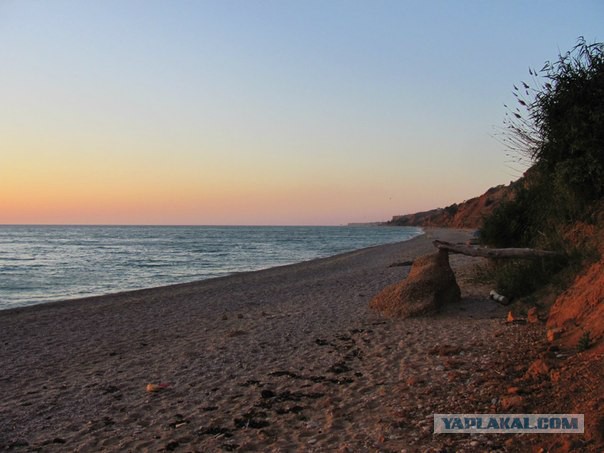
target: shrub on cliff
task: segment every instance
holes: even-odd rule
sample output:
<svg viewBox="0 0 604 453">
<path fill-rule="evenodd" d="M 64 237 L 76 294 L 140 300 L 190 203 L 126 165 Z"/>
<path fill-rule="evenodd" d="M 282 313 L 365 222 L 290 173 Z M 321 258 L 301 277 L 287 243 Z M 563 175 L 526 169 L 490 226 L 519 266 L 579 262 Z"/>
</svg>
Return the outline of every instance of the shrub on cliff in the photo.
<svg viewBox="0 0 604 453">
<path fill-rule="evenodd" d="M 525 182 L 519 185 L 514 198 L 498 207 L 484 222 L 480 235 L 486 244 L 498 246 L 523 246 L 564 248 L 560 233 L 561 227 L 577 220 L 587 220 L 586 215 L 590 205 L 604 197 L 604 43 L 587 44 L 581 37 L 576 46 L 553 63 L 548 61 L 540 72 L 530 70 L 535 88 L 524 82 L 514 93 L 520 106 L 506 114 L 504 141 L 519 160 L 529 162 L 532 166 L 525 175 Z M 544 82 L 538 83 L 539 75 Z"/>
</svg>

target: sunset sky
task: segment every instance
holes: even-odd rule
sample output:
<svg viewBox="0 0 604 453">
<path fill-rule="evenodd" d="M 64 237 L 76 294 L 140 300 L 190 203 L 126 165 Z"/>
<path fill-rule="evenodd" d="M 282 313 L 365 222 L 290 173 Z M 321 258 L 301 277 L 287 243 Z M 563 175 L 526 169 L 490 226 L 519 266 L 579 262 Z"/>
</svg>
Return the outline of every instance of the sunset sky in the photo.
<svg viewBox="0 0 604 453">
<path fill-rule="evenodd" d="M 582 1 L 286 1 L 26 1 L 0 1 L 0 224 L 309 224 L 326 225 L 390 219 L 393 215 L 440 207 L 479 195 L 490 187 L 518 178 L 523 168 L 510 168 L 502 146 L 493 136 L 505 116 L 504 103 L 511 103 L 513 84 L 528 79 L 528 67 L 538 68 L 573 46 L 581 34 L 590 42 L 604 40 L 604 1 Z"/>
</svg>

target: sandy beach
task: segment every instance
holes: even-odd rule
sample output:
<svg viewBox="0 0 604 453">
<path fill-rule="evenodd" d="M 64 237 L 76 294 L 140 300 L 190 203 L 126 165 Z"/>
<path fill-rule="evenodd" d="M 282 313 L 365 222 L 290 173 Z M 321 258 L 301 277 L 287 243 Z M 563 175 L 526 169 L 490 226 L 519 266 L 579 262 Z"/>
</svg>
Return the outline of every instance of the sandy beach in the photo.
<svg viewBox="0 0 604 453">
<path fill-rule="evenodd" d="M 525 364 L 543 339 L 543 326 L 505 324 L 506 309 L 487 298 L 489 289 L 468 278 L 479 259 L 453 255 L 450 262 L 462 290 L 462 302 L 435 316 L 405 320 L 387 319 L 367 308 L 372 297 L 384 287 L 405 277 L 409 266 L 389 266 L 434 251 L 431 239 L 465 242 L 472 233 L 466 230 L 427 229 L 427 234 L 402 243 L 374 247 L 324 259 L 199 282 L 23 308 L 0 312 L 0 395 L 0 449 L 19 451 L 432 451 L 450 449 L 473 451 L 513 451 L 505 436 L 434 435 L 433 413 L 489 413 L 500 411 L 501 396 L 510 380 L 525 373 L 519 362 Z M 146 384 L 168 384 L 158 392 L 147 392 Z"/>
</svg>

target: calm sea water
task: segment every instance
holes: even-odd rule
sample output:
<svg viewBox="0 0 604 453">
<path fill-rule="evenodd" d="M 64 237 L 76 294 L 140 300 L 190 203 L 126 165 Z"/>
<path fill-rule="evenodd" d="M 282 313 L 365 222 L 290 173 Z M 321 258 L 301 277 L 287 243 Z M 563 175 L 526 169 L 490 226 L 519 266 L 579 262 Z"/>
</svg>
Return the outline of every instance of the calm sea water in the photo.
<svg viewBox="0 0 604 453">
<path fill-rule="evenodd" d="M 407 240 L 421 233 L 419 228 L 358 226 L 350 227 L 235 227 L 73 226 L 0 226 L 0 309 L 36 304 L 46 302 L 205 279 L 243 271 L 255 270 L 327 256 L 369 246 Z"/>
</svg>

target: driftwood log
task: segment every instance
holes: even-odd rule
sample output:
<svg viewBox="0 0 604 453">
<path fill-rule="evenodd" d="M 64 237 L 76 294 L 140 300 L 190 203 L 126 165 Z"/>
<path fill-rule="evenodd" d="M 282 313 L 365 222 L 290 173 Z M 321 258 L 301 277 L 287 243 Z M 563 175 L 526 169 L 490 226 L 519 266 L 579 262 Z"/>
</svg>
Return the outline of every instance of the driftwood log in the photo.
<svg viewBox="0 0 604 453">
<path fill-rule="evenodd" d="M 452 253 L 457 253 L 477 257 L 482 257 L 495 259 L 504 258 L 514 258 L 531 259 L 547 257 L 559 257 L 564 255 L 558 252 L 526 248 L 511 248 L 495 249 L 480 247 L 476 247 L 460 244 L 454 244 L 444 241 L 434 240 L 433 245 L 440 250 L 445 250 Z"/>
</svg>

